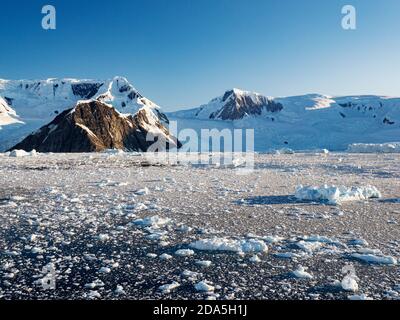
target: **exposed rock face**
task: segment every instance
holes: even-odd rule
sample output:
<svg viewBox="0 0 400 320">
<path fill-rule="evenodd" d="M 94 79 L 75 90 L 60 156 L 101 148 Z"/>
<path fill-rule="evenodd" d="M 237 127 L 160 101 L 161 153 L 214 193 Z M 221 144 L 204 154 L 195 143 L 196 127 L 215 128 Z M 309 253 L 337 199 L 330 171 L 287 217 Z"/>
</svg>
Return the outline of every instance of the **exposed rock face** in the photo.
<svg viewBox="0 0 400 320">
<path fill-rule="evenodd" d="M 103 83 L 79 83 L 77 84 L 72 84 L 71 87 L 74 95 L 79 97 L 83 99 L 90 99 L 96 95 L 101 87 L 103 86 Z"/>
<path fill-rule="evenodd" d="M 223 107 L 219 110 L 215 112 L 210 115 L 210 119 L 232 120 L 236 120 L 241 119 L 248 115 L 261 115 L 263 111 L 270 112 L 272 113 L 281 111 L 284 108 L 281 104 L 267 98 L 267 97 L 257 94 L 251 94 L 235 89 L 226 92 L 222 98 L 222 102 L 224 103 Z"/>
<path fill-rule="evenodd" d="M 79 103 L 74 109 L 66 110 L 59 115 L 50 123 L 29 136 L 9 150 L 19 149 L 30 151 L 34 149 L 40 152 L 56 152 L 60 153 L 79 152 L 97 152 L 109 149 L 117 149 L 133 151 L 146 151 L 155 141 L 145 141 L 150 130 L 157 137 L 158 141 L 165 141 L 165 148 L 180 146 L 180 144 L 175 138 L 171 137 L 168 131 L 154 115 L 152 112 L 145 107 L 139 110 L 134 116 L 130 115 L 125 116 L 116 111 L 112 106 L 93 100 L 94 101 Z"/>
</svg>

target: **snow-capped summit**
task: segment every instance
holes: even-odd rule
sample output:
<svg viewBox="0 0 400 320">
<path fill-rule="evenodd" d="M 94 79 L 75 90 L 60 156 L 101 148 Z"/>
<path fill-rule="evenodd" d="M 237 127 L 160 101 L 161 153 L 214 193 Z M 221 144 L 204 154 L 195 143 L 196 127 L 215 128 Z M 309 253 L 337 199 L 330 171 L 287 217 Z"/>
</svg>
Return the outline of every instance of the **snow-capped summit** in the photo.
<svg viewBox="0 0 400 320">
<path fill-rule="evenodd" d="M 264 96 L 260 94 L 235 88 L 225 92 L 222 96 L 213 99 L 207 104 L 195 109 L 174 113 L 175 116 L 180 117 L 186 117 L 191 115 L 193 118 L 202 119 L 231 120 L 238 120 L 250 116 L 260 116 L 265 114 L 269 114 L 281 111 L 284 107 L 280 104 L 275 102 L 273 98 Z"/>
<path fill-rule="evenodd" d="M 21 118 L 38 118 L 55 116 L 67 108 L 71 108 L 80 100 L 94 99 L 103 102 L 111 104 L 120 112 L 124 113 L 135 114 L 141 107 L 147 106 L 152 109 L 157 115 L 161 114 L 157 105 L 141 95 L 128 81 L 125 77 L 116 77 L 112 80 L 62 79 L 32 80 L 0 80 L 0 96 L 12 102 L 14 109 Z"/>
<path fill-rule="evenodd" d="M 126 78 L 116 77 L 110 80 L 66 79 L 28 80 L 0 80 L 0 126 L 3 130 L 0 136 L 0 151 L 8 148 L 20 141 L 29 134 L 51 121 L 65 110 L 73 108 L 79 101 L 96 100 L 111 105 L 120 113 L 133 115 L 143 108 L 152 114 L 163 123 L 168 123 L 168 118 L 161 112 L 160 107 L 142 95 Z M 5 110 L 9 110 L 6 115 Z"/>
</svg>

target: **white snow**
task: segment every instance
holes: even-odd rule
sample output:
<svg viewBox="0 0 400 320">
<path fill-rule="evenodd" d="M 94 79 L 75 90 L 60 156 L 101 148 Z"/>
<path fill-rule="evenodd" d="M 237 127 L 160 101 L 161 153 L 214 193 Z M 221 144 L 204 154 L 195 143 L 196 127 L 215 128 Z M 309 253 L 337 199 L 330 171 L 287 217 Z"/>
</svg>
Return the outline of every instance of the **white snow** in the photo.
<svg viewBox="0 0 400 320">
<path fill-rule="evenodd" d="M 268 247 L 263 240 L 249 239 L 236 240 L 225 238 L 214 238 L 210 239 L 206 239 L 197 241 L 190 244 L 191 247 L 198 250 L 207 251 L 225 251 L 241 253 L 246 253 L 259 252 L 263 253 L 268 252 Z"/>
<path fill-rule="evenodd" d="M 377 188 L 373 186 L 369 186 L 361 187 L 356 186 L 348 188 L 343 186 L 339 187 L 335 186 L 329 186 L 327 185 L 319 187 L 313 186 L 315 187 L 304 187 L 300 184 L 296 189 L 295 196 L 298 200 L 315 201 L 319 202 L 324 201 L 334 205 L 340 204 L 347 201 L 354 201 L 367 200 L 371 198 L 381 198 L 382 194 L 380 192 Z"/>
</svg>

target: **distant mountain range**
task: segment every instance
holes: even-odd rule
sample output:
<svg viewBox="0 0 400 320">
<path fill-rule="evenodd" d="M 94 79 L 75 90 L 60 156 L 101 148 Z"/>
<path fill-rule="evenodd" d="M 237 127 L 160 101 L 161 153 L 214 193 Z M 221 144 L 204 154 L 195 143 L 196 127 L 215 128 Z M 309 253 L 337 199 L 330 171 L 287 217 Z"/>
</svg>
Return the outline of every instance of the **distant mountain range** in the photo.
<svg viewBox="0 0 400 320">
<path fill-rule="evenodd" d="M 261 151 L 286 147 L 296 150 L 305 150 L 325 148 L 337 151 L 346 150 L 349 144 L 356 143 L 379 143 L 400 141 L 400 98 L 379 96 L 356 96 L 334 97 L 317 94 L 280 98 L 267 97 L 253 92 L 235 89 L 227 91 L 219 97 L 212 99 L 209 103 L 193 109 L 167 113 L 169 119 L 178 121 L 179 129 L 188 128 L 196 129 L 215 128 L 221 129 L 228 128 L 255 129 L 255 151 Z"/>
<path fill-rule="evenodd" d="M 350 143 L 382 143 L 400 140 L 400 98 L 379 96 L 357 96 L 333 97 L 317 94 L 280 98 L 274 98 L 251 92 L 238 89 L 231 89 L 208 103 L 199 107 L 165 114 L 160 107 L 143 96 L 122 76 L 107 81 L 70 79 L 26 80 L 14 81 L 0 80 L 0 152 L 13 147 L 24 149 L 35 149 L 39 151 L 68 152 L 100 151 L 109 148 L 145 151 L 149 144 L 142 140 L 148 132 L 156 132 L 172 145 L 180 143 L 168 132 L 169 119 L 178 121 L 178 129 L 192 128 L 199 132 L 203 129 L 234 129 L 255 129 L 255 150 L 262 151 L 285 147 L 299 150 L 304 149 L 327 148 L 333 150 L 345 150 Z"/>
</svg>

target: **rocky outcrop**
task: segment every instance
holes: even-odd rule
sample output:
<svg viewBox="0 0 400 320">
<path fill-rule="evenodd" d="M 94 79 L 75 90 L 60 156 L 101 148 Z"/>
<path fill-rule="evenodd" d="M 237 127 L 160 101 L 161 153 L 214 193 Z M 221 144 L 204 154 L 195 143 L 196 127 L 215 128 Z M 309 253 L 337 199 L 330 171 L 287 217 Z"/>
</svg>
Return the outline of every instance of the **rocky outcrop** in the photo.
<svg viewBox="0 0 400 320">
<path fill-rule="evenodd" d="M 9 150 L 22 149 L 20 150 L 30 151 L 34 149 L 40 152 L 71 153 L 69 152 L 99 152 L 108 149 L 118 149 L 130 151 L 146 151 L 155 141 L 147 141 L 147 137 L 149 133 L 153 134 L 156 138 L 155 140 L 162 143 L 157 145 L 164 145 L 166 150 L 172 147 L 180 147 L 180 143 L 173 137 L 169 134 L 168 130 L 151 111 L 145 107 L 141 109 L 134 115 L 122 115 L 111 106 L 95 100 L 92 101 L 79 103 L 75 108 L 65 111 L 58 115 L 54 120 L 26 138 Z"/>
<path fill-rule="evenodd" d="M 226 92 L 222 98 L 222 102 L 224 103 L 223 107 L 219 110 L 215 112 L 210 115 L 210 119 L 231 120 L 236 120 L 241 119 L 249 115 L 261 115 L 264 111 L 272 113 L 278 112 L 282 110 L 283 108 L 282 104 L 276 102 L 264 96 L 257 94 L 252 94 L 239 90 L 235 89 Z"/>
</svg>

